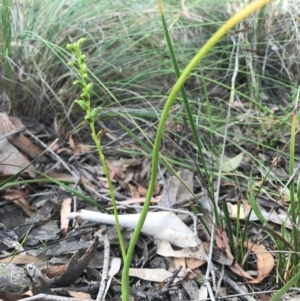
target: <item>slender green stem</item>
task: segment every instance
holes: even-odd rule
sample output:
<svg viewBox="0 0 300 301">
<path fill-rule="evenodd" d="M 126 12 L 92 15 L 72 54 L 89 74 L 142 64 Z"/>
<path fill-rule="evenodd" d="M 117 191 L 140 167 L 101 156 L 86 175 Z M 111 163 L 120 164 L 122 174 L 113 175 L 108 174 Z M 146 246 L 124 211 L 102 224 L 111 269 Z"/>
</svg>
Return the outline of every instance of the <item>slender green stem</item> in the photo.
<svg viewBox="0 0 300 301">
<path fill-rule="evenodd" d="M 12 32 L 11 28 L 12 24 L 12 18 L 11 14 L 12 0 L 2 0 L 1 17 L 1 23 L 2 27 L 1 32 L 2 40 L 1 38 L 2 48 L 2 58 L 4 61 L 4 72 L 6 77 L 10 79 L 11 77 L 11 69 L 8 60 L 9 55 L 10 57 L 11 51 L 11 42 Z"/>
<path fill-rule="evenodd" d="M 96 132 L 95 125 L 95 119 L 100 111 L 101 109 L 100 107 L 91 109 L 91 96 L 93 84 L 88 82 L 88 76 L 87 65 L 85 64 L 86 56 L 81 53 L 81 47 L 85 39 L 80 39 L 80 40 L 72 44 L 67 45 L 67 48 L 74 53 L 76 61 L 74 62 L 70 62 L 69 65 L 73 66 L 78 72 L 80 79 L 73 83 L 80 87 L 82 91 L 81 95 L 81 99 L 76 101 L 82 109 L 86 111 L 85 119 L 88 123 L 90 127 L 91 131 L 91 135 L 94 142 L 96 146 L 98 153 L 100 159 L 102 164 L 103 170 L 108 182 L 110 194 L 113 206 L 114 215 L 115 219 L 116 229 L 124 263 L 126 260 L 126 252 L 124 242 L 122 236 L 121 229 L 119 221 L 116 202 L 114 192 L 113 185 L 111 180 L 110 175 L 102 150 L 101 142 L 100 137 Z"/>
<path fill-rule="evenodd" d="M 294 181 L 291 181 L 291 184 L 289 185 L 290 195 L 290 210 L 292 218 L 293 224 L 292 230 L 293 244 L 296 252 L 299 252 L 298 233 L 298 228 L 294 225 L 297 225 L 298 212 L 297 210 L 298 206 L 296 206 L 296 202 L 295 187 Z M 294 108 L 293 116 L 292 117 L 291 132 L 290 149 L 289 172 L 290 176 L 292 177 L 294 173 L 295 153 L 295 138 L 296 134 L 297 116 L 298 97 L 297 97 Z M 296 256 L 292 256 L 291 258 L 292 262 L 292 266 L 295 267 L 298 265 L 298 257 Z"/>
<path fill-rule="evenodd" d="M 157 176 L 159 157 L 159 149 L 165 122 L 166 122 L 169 112 L 177 94 L 191 72 L 200 61 L 217 42 L 232 28 L 239 22 L 253 12 L 273 0 L 262 0 L 253 2 L 244 9 L 235 15 L 222 26 L 207 42 L 190 62 L 176 82 L 165 104 L 158 127 L 155 141 L 153 149 L 152 164 L 152 172 L 151 179 L 147 193 L 145 202 L 138 222 L 132 236 L 128 249 L 127 254 L 122 273 L 122 301 L 129 301 L 129 270 L 135 246 L 148 213 L 149 207 Z M 160 12 L 163 12 L 160 0 L 158 3 Z"/>
<path fill-rule="evenodd" d="M 270 298 L 269 301 L 277 301 L 281 299 L 281 297 L 283 297 L 293 285 L 297 284 L 300 279 L 300 271 L 287 282 L 284 286 L 279 289 L 277 293 Z"/>
<path fill-rule="evenodd" d="M 234 240 L 234 238 L 233 233 L 231 225 L 232 221 L 230 220 L 230 216 L 226 200 L 222 200 L 222 206 L 224 213 L 224 217 L 226 228 L 227 234 L 229 241 L 230 248 L 233 255 L 234 257 L 236 253 L 235 247 Z"/>
<path fill-rule="evenodd" d="M 110 175 L 105 159 L 102 149 L 100 138 L 97 135 L 95 129 L 94 123 L 93 122 L 90 126 L 92 134 L 92 137 L 96 145 L 100 159 L 102 163 L 104 173 L 108 182 L 110 194 L 112 201 L 115 220 L 116 225 L 116 229 L 119 240 L 122 256 L 124 263 L 126 260 L 126 251 L 123 238 L 122 237 L 121 228 L 119 223 L 118 214 L 115 196 L 114 194 L 113 185 L 111 180 Z"/>
<path fill-rule="evenodd" d="M 209 176 L 200 142 L 199 135 L 197 131 L 192 112 L 184 85 L 182 85 L 180 89 L 184 103 L 186 112 L 190 123 L 194 139 L 196 143 L 198 152 L 199 152 L 200 160 L 203 165 L 205 175 L 208 179 Z M 172 60 L 174 70 L 176 74 L 177 80 L 180 76 L 180 71 L 175 54 L 170 36 L 168 30 L 163 11 L 163 7 L 161 2 L 162 1 L 158 0 L 161 11 L 160 12 L 163 26 L 165 35 L 167 42 L 168 47 Z M 208 193 L 213 205 L 214 211 L 216 218 L 216 223 L 220 226 L 220 218 L 219 218 L 217 205 L 214 199 L 214 195 L 213 191 L 209 191 L 211 186 L 213 190 L 212 184 L 208 189 Z M 200 169 L 198 169 L 200 174 L 201 180 L 204 179 L 204 175 Z M 202 184 L 205 185 L 205 183 Z"/>
</svg>

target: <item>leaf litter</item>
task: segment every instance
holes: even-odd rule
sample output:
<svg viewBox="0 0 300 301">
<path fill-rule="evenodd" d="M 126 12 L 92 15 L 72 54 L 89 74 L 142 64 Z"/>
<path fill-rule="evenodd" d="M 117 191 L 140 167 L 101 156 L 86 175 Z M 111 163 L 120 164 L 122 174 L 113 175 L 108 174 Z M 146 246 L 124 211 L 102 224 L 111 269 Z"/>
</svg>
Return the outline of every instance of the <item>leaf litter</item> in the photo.
<svg viewBox="0 0 300 301">
<path fill-rule="evenodd" d="M 114 230 L 114 218 L 111 214 L 97 212 L 95 205 L 84 203 L 65 189 L 45 180 L 49 177 L 73 186 L 81 193 L 86 193 L 110 209 L 111 205 L 108 199 L 107 183 L 98 163 L 91 163 L 89 155 L 93 149 L 80 142 L 78 138 L 69 133 L 68 140 L 69 146 L 56 144 L 52 150 L 59 154 L 60 161 L 55 162 L 46 154 L 42 162 L 38 162 L 31 167 L 29 178 L 37 181 L 24 187 L 19 184 L 3 190 L 2 197 L 5 201 L 3 211 L 15 204 L 25 217 L 21 224 L 11 227 L 12 239 L 7 233 L 0 260 L 11 265 L 17 264 L 24 267 L 30 262 L 42 273 L 33 280 L 32 276 L 24 275 L 27 284 L 18 290 L 17 297 L 11 287 L 6 286 L 5 299 L 13 294 L 18 301 L 27 287 L 26 296 L 32 296 L 42 293 L 55 293 L 62 287 L 66 287 L 70 297 L 85 298 L 95 297 L 99 287 L 99 278 L 103 260 L 102 241 L 98 244 L 93 238 L 93 234 L 103 224 L 112 225 L 108 228 L 111 247 L 114 251 L 114 257 L 109 259 L 110 264 L 105 294 L 113 294 L 118 301 L 120 292 L 113 288 L 113 284 L 120 279 L 121 256 Z M 182 168 L 177 170 L 177 176 L 170 175 L 164 169 L 158 180 L 151 204 L 160 211 L 150 213 L 147 218 L 137 248 L 130 274 L 135 283 L 134 287 L 144 292 L 145 296 L 153 290 L 158 294 L 166 294 L 166 279 L 172 279 L 170 285 L 187 292 L 190 299 L 207 294 L 207 290 L 201 283 L 201 277 L 205 271 L 211 242 L 207 240 L 201 241 L 192 222 L 187 220 L 191 217 L 187 212 L 192 194 L 198 188 L 194 172 Z M 123 212 L 119 216 L 125 240 L 130 238 L 130 229 L 134 229 L 140 212 L 139 205 L 143 204 L 150 176 L 150 161 L 146 158 L 107 157 L 107 162 L 114 185 L 119 207 Z M 216 228 L 212 259 L 216 267 L 223 265 L 237 275 L 243 282 L 260 284 L 270 274 L 274 266 L 274 258 L 267 250 L 256 244 L 249 242 L 245 247 L 257 257 L 257 277 L 253 278 L 236 262 L 236 258 L 231 254 L 225 228 Z M 225 175 L 245 167 L 246 157 L 242 152 L 235 156 L 228 156 L 223 165 L 222 169 Z M 7 172 L 7 176 L 14 175 L 31 161 L 25 157 L 30 156 L 37 150 L 26 152 L 16 143 L 17 150 L 26 160 L 18 169 Z M 261 212 L 269 221 L 282 224 L 278 211 L 269 211 L 261 204 Z M 246 219 L 251 209 L 246 199 L 239 206 L 239 220 Z M 238 205 L 228 202 L 232 219 L 237 218 Z M 2 161 L 8 164 L 18 162 L 18 157 L 9 156 Z M 88 291 L 84 286 L 84 280 L 96 284 Z M 81 177 L 65 169 L 66 165 L 73 168 Z M 36 176 L 34 168 L 38 168 L 43 174 Z M 202 200 L 202 204 L 211 212 L 211 207 Z M 231 190 L 223 190 L 223 196 L 228 196 Z M 151 282 L 151 290 L 144 287 Z M 233 187 L 223 182 L 222 187 Z M 8 277 L 5 282 L 14 285 Z M 252 214 L 250 220 L 258 220 Z M 178 207 L 182 209 L 180 213 L 176 211 Z M 7 139 L 7 151 L 10 143 Z M 7 161 L 10 157 L 14 162 Z M 19 179 L 25 176 L 21 173 Z M 6 203 L 10 200 L 15 203 Z"/>
<path fill-rule="evenodd" d="M 72 213 L 75 198 L 62 188 L 58 192 L 62 195 L 57 200 L 40 201 L 41 207 L 34 206 L 33 201 L 35 197 L 30 195 L 37 190 L 43 191 L 43 184 L 39 184 L 38 180 L 48 179 L 42 175 L 37 177 L 32 173 L 31 177 L 37 179 L 37 186 L 27 186 L 25 191 L 16 185 L 13 189 L 4 191 L 3 197 L 14 201 L 27 216 L 26 235 L 29 234 L 18 254 L 12 255 L 11 250 L 17 249 L 18 241 L 18 236 L 14 235 L 14 243 L 7 243 L 4 258 L 0 261 L 15 264 L 27 265 L 29 261 L 38 265 L 35 269 L 41 270 L 41 275 L 36 277 L 36 282 L 32 282 L 32 290 L 26 292 L 27 297 L 42 293 L 53 292 L 54 287 L 66 287 L 75 283 L 87 270 L 91 273 L 89 277 L 98 273 L 95 268 L 101 268 L 101 254 L 97 248 L 96 240 L 91 244 L 90 240 L 85 243 L 76 240 L 81 237 L 88 238 L 96 225 L 103 224 L 114 225 L 114 216 L 94 211 L 93 206 L 84 206 L 93 210 L 80 209 L 77 213 Z M 182 265 L 182 269 L 174 280 L 174 286 L 183 281 L 186 288 L 194 283 L 197 289 L 189 289 L 189 296 L 199 296 L 202 286 L 198 289 L 197 280 L 202 268 L 206 264 L 210 243 L 200 241 L 193 229 L 184 223 L 184 212 L 177 214 L 171 211 L 151 212 L 147 217 L 142 233 L 152 239 L 145 249 L 147 253 L 155 246 L 155 252 L 151 255 L 153 259 L 163 258 L 169 262 L 169 268 L 130 268 L 130 276 L 143 281 L 162 284 L 167 279 L 171 277 L 178 267 Z M 145 167 L 140 171 L 142 160 L 128 159 L 120 159 L 116 160 L 112 159 L 107 160 L 110 171 L 111 179 L 121 187 L 124 198 L 119 204 L 126 206 L 143 203 L 147 188 L 147 183 L 150 175 Z M 185 203 L 190 197 L 190 192 L 194 190 L 194 173 L 184 169 L 178 169 L 177 177 L 168 175 L 156 189 L 157 196 L 153 200 L 153 204 L 157 203 L 158 208 L 172 209 Z M 224 264 L 238 275 L 251 281 L 261 282 L 270 272 L 271 265 L 266 265 L 270 259 L 257 254 L 258 262 L 258 277 L 254 280 L 234 262 L 235 258 L 228 252 L 228 245 L 218 245 L 218 237 L 222 237 L 226 240 L 225 236 L 216 236 L 216 243 L 213 259 L 216 264 Z M 86 173 L 87 177 L 82 177 L 83 183 L 98 195 L 97 191 L 102 191 L 108 186 L 100 171 L 92 169 L 93 177 L 90 172 Z M 73 175 L 66 174 L 61 167 L 54 170 L 45 170 L 46 174 L 52 178 L 74 185 L 76 181 Z M 83 156 L 91 150 L 87 147 L 83 147 L 78 140 L 69 135 L 69 144 L 75 156 Z M 123 213 L 119 218 L 121 226 L 125 229 L 133 229 L 140 214 L 131 214 L 127 215 Z M 45 216 L 45 204 L 58 204 L 60 208 L 60 227 L 54 222 L 48 219 L 58 215 L 55 212 Z M 242 161 L 241 154 L 226 161 L 224 171 L 228 172 L 238 168 Z M 119 257 L 113 258 L 109 274 L 113 277 L 119 272 L 121 261 Z M 87 298 L 91 297 L 90 293 L 74 291 L 68 287 L 69 295 L 78 298 L 82 297 Z M 70 218 L 76 218 L 77 230 L 70 227 Z M 43 268 L 45 258 L 50 258 L 51 266 Z M 89 266 L 93 258 L 98 258 L 100 262 Z M 106 290 L 107 295 L 112 278 L 109 278 Z M 58 146 L 57 153 L 63 154 Z M 84 164 L 77 165 L 83 170 Z M 40 249 L 31 249 L 38 245 Z M 100 181 L 95 182 L 95 175 Z M 78 254 L 86 249 L 83 255 Z M 65 260 L 60 256 L 67 256 Z M 9 174 L 14 175 L 16 170 Z M 218 229 L 223 233 L 224 229 Z M 110 239 L 112 245 L 115 243 Z M 260 250 L 258 246 L 255 251 Z"/>
</svg>

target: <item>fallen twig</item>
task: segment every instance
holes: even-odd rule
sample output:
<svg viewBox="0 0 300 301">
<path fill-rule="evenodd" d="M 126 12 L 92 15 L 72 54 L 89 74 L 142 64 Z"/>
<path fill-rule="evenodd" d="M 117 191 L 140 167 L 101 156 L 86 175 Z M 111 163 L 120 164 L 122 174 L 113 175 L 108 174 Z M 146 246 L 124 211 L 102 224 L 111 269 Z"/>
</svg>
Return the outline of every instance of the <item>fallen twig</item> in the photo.
<svg viewBox="0 0 300 301">
<path fill-rule="evenodd" d="M 110 245 L 108 236 L 107 231 L 107 227 L 105 226 L 103 226 L 101 235 L 102 235 L 104 243 L 104 251 L 103 268 L 102 272 L 101 283 L 99 289 L 99 290 L 96 301 L 102 301 L 105 297 L 104 292 L 105 294 L 105 289 L 107 284 L 108 276 L 109 261 L 110 255 Z"/>
<path fill-rule="evenodd" d="M 224 283 L 225 282 L 232 288 L 241 295 L 242 298 L 248 301 L 253 301 L 257 300 L 252 296 L 250 295 L 246 295 L 247 292 L 242 289 L 239 284 L 238 284 L 234 281 L 228 276 L 225 273 L 223 276 Z"/>
<path fill-rule="evenodd" d="M 65 297 L 60 296 L 56 296 L 44 294 L 38 294 L 38 295 L 30 297 L 21 300 L 24 301 L 92 301 L 89 299 L 81 299 Z"/>
</svg>

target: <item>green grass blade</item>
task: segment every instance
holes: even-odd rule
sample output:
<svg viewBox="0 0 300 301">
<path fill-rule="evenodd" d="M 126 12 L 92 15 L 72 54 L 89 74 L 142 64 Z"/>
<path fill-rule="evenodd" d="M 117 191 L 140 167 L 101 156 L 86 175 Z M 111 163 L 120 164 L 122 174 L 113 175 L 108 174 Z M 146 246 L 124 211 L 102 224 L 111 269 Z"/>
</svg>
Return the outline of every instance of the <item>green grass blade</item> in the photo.
<svg viewBox="0 0 300 301">
<path fill-rule="evenodd" d="M 259 208 L 254 194 L 252 184 L 252 180 L 250 176 L 249 187 L 249 192 L 248 199 L 251 206 L 251 210 L 253 210 L 255 214 L 258 218 L 262 225 L 268 225 L 268 222 L 262 214 L 260 208 Z M 250 211 L 248 218 L 248 220 L 251 213 Z"/>
<path fill-rule="evenodd" d="M 81 199 L 94 206 L 95 206 L 100 209 L 107 212 L 106 208 L 91 199 L 87 197 L 83 194 L 79 192 L 75 189 L 67 185 L 61 181 L 55 179 L 45 174 L 41 173 L 40 174 L 49 180 L 48 181 L 52 182 L 63 188 L 67 191 L 71 193 Z"/>
<path fill-rule="evenodd" d="M 296 275 L 289 280 L 276 294 L 269 299 L 269 301 L 278 301 L 287 293 L 290 288 L 296 284 L 297 284 L 300 279 L 300 270 Z"/>
<path fill-rule="evenodd" d="M 226 200 L 222 200 L 222 206 L 224 214 L 224 218 L 225 222 L 226 230 L 229 241 L 230 248 L 233 255 L 234 257 L 235 255 L 235 247 L 233 234 L 231 226 L 232 225 L 232 221 L 231 221 L 230 217 Z"/>
<path fill-rule="evenodd" d="M 202 179 L 209 178 L 209 175 L 202 149 L 200 142 L 199 135 L 196 128 L 191 108 L 188 99 L 185 87 L 182 85 L 180 89 L 184 103 L 188 119 L 190 123 L 194 139 L 195 140 L 200 159 L 204 169 L 205 177 L 202 174 L 201 170 L 199 169 L 201 173 L 200 175 Z M 174 70 L 176 75 L 177 79 L 179 79 L 181 74 L 177 61 L 173 46 L 165 19 L 163 9 L 162 3 L 160 1 L 160 13 L 165 36 L 172 61 Z M 220 225 L 220 217 L 219 217 L 217 205 L 214 199 L 214 195 L 213 186 L 208 187 L 209 195 L 212 199 L 212 203 L 216 220 L 217 225 Z"/>
<path fill-rule="evenodd" d="M 131 238 L 127 253 L 126 260 L 123 267 L 122 276 L 122 301 L 129 301 L 129 270 L 135 246 L 139 236 L 147 215 L 156 181 L 159 161 L 159 149 L 165 123 L 169 112 L 178 92 L 183 85 L 186 79 L 195 67 L 214 45 L 232 28 L 239 22 L 256 10 L 271 2 L 270 0 L 262 0 L 260 1 L 256 1 L 252 3 L 235 15 L 222 26 L 207 42 L 201 49 L 197 55 L 192 59 L 179 78 L 173 88 L 165 104 L 158 127 L 155 141 L 153 149 L 151 180 L 148 189 L 145 202 L 138 222 Z M 159 10 L 162 12 L 161 2 L 158 0 Z"/>
<path fill-rule="evenodd" d="M 297 116 L 297 108 L 299 96 L 299 89 L 298 91 L 298 96 L 296 100 L 292 118 L 291 129 L 290 151 L 289 166 L 289 173 L 290 177 L 292 177 L 294 173 L 295 167 L 295 138 L 296 134 Z M 294 225 L 297 225 L 297 218 L 299 214 L 296 209 L 298 208 L 297 204 L 296 203 L 295 186 L 294 181 L 291 181 L 290 186 L 289 184 L 290 196 L 290 211 L 292 219 Z M 293 226 L 292 231 L 295 249 L 296 252 L 299 252 L 298 237 L 298 230 L 296 226 Z M 294 256 L 293 255 L 294 260 L 296 260 Z"/>
</svg>

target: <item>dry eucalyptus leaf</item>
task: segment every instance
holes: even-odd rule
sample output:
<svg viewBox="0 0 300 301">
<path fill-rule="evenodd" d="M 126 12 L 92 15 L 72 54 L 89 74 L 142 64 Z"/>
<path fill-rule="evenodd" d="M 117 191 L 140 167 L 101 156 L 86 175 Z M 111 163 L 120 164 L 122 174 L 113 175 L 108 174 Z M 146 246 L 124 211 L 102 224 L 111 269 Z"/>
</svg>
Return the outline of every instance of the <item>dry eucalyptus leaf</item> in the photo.
<svg viewBox="0 0 300 301">
<path fill-rule="evenodd" d="M 263 279 L 269 275 L 273 268 L 275 263 L 274 258 L 271 253 L 269 253 L 266 249 L 261 246 L 258 245 L 251 242 L 244 242 L 244 246 L 250 250 L 256 255 L 257 259 L 257 269 L 258 275 L 256 279 L 249 281 L 249 283 L 258 283 L 262 282 Z"/>
<path fill-rule="evenodd" d="M 157 245 L 157 254 L 166 257 L 190 258 L 194 258 L 202 260 L 206 262 L 206 252 L 202 245 L 195 247 L 191 248 L 187 248 L 179 250 L 174 250 L 171 246 L 171 245 L 168 241 L 156 239 L 155 241 Z"/>
<path fill-rule="evenodd" d="M 185 260 L 187 268 L 188 268 L 194 271 L 195 273 L 195 269 L 200 267 L 207 262 L 207 260 L 203 260 L 195 258 L 185 258 Z"/>
<path fill-rule="evenodd" d="M 225 172 L 229 172 L 233 171 L 239 167 L 242 161 L 243 157 L 243 155 L 245 154 L 241 153 L 236 156 L 232 158 L 226 158 L 223 162 L 222 167 L 222 171 Z"/>
<path fill-rule="evenodd" d="M 216 227 L 215 230 L 215 238 L 216 244 L 218 248 L 215 250 L 214 248 L 213 259 L 215 259 L 214 255 L 218 252 L 215 251 L 220 251 L 220 253 L 231 261 L 234 263 L 228 267 L 237 274 L 243 277 L 250 279 L 252 279 L 252 277 L 246 272 L 245 272 L 239 264 L 233 262 L 235 261 L 234 256 L 232 255 L 228 241 L 227 232 L 221 227 Z"/>
<path fill-rule="evenodd" d="M 216 247 L 213 247 L 212 258 L 212 260 L 219 263 L 227 266 L 231 266 L 234 262 L 234 259 L 230 258 L 220 249 Z M 203 242 L 203 245 L 207 253 L 208 255 L 210 251 L 210 242 Z"/>
<path fill-rule="evenodd" d="M 250 221 L 256 221 L 259 219 L 251 208 L 250 204 L 246 201 L 242 202 L 244 203 L 239 204 L 235 204 L 227 203 L 228 208 L 229 212 L 231 218 L 235 218 L 236 220 L 237 216 L 237 215 L 239 211 L 239 219 L 246 219 L 250 211 L 252 213 L 251 214 L 249 218 Z M 276 224 L 282 225 L 284 223 L 286 228 L 291 229 L 292 227 L 291 221 L 287 218 L 287 214 L 283 211 L 281 213 L 277 213 L 275 210 L 271 211 L 272 212 L 268 211 L 258 204 L 260 210 L 265 219 Z M 240 206 L 240 208 L 237 207 Z"/>
<path fill-rule="evenodd" d="M 108 160 L 106 160 L 106 162 L 107 166 L 110 171 L 111 178 L 115 178 L 116 177 L 123 180 L 127 177 L 126 176 L 123 172 L 122 170 L 122 166 L 117 166 L 112 162 L 111 162 Z"/>
<path fill-rule="evenodd" d="M 218 248 L 224 252 L 229 259 L 233 260 L 234 258 L 234 257 L 231 252 L 229 244 L 229 241 L 226 230 L 219 226 L 215 227 L 215 241 Z"/>
<path fill-rule="evenodd" d="M 238 263 L 234 263 L 234 264 L 228 267 L 236 274 L 242 277 L 249 279 L 251 279 L 251 280 L 250 283 L 253 279 L 254 278 L 245 271 L 243 269 Z"/>
<path fill-rule="evenodd" d="M 81 143 L 78 138 L 74 136 L 70 133 L 68 139 L 69 144 L 72 149 L 74 150 L 74 154 L 77 155 L 87 153 L 91 151 L 91 147 L 87 145 Z"/>
<path fill-rule="evenodd" d="M 65 173 L 63 173 L 55 172 L 51 170 L 50 170 L 45 173 L 46 176 L 42 175 L 40 175 L 36 178 L 41 179 L 48 179 L 48 177 L 52 178 L 58 181 L 73 183 L 75 183 L 77 179 L 73 176 L 69 174 Z"/>
<path fill-rule="evenodd" d="M 9 263 L 21 265 L 37 262 L 41 261 L 41 259 L 37 257 L 24 254 L 25 255 L 19 254 L 11 256 L 1 259 L 0 258 L 0 263 Z"/>
<path fill-rule="evenodd" d="M 137 188 L 134 186 L 128 183 L 124 182 L 124 183 L 127 187 L 127 190 L 129 190 L 131 194 L 131 197 L 134 199 L 138 199 L 140 198 L 140 194 Z"/>
<path fill-rule="evenodd" d="M 3 198 L 11 200 L 19 207 L 30 217 L 32 217 L 34 213 L 30 208 L 30 206 L 29 202 L 26 197 L 26 194 L 21 190 L 16 190 L 18 189 L 12 190 L 8 189 L 10 190 L 6 190 L 3 196 Z"/>
<path fill-rule="evenodd" d="M 185 258 L 181 257 L 176 257 L 174 258 L 173 259 L 173 266 L 177 268 L 180 266 L 181 266 L 183 270 L 186 268 L 186 263 Z"/>
<path fill-rule="evenodd" d="M 87 299 L 93 300 L 90 294 L 82 292 L 72 291 L 68 291 L 68 292 L 70 296 L 78 299 L 79 300 L 84 299 L 89 300 Z"/>
<path fill-rule="evenodd" d="M 66 236 L 68 230 L 69 224 L 69 220 L 67 217 L 70 212 L 71 214 L 71 209 L 72 199 L 70 198 L 66 198 L 62 203 L 60 214 L 60 217 L 61 223 L 60 227 L 64 236 Z"/>
<path fill-rule="evenodd" d="M 106 286 L 105 293 L 103 297 L 103 301 L 104 300 L 110 286 L 112 280 L 115 275 L 119 272 L 121 265 L 121 259 L 119 258 L 113 258 L 111 262 L 110 269 L 108 273 L 108 278 Z"/>
<path fill-rule="evenodd" d="M 190 171 L 186 169 L 182 169 L 177 172 L 178 177 L 182 179 L 182 181 L 186 184 L 182 184 L 174 175 L 166 180 L 166 184 L 163 190 L 163 195 L 162 199 L 159 204 L 160 206 L 172 208 L 176 203 L 180 203 L 186 200 L 190 197 L 191 193 L 189 192 L 193 191 L 193 172 Z M 185 186 L 185 185 L 191 190 L 189 191 Z"/>
<path fill-rule="evenodd" d="M 158 282 L 162 282 L 173 275 L 172 273 L 164 269 L 144 269 L 130 268 L 129 272 L 129 276 L 137 277 L 137 278 L 149 281 Z M 175 278 L 174 282 L 180 281 L 178 277 L 182 278 L 181 279 L 185 277 L 188 272 L 190 272 L 189 268 L 184 270 L 185 271 L 180 271 L 178 275 L 179 276 Z"/>
</svg>

